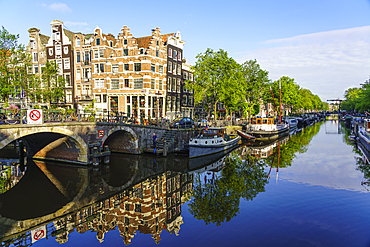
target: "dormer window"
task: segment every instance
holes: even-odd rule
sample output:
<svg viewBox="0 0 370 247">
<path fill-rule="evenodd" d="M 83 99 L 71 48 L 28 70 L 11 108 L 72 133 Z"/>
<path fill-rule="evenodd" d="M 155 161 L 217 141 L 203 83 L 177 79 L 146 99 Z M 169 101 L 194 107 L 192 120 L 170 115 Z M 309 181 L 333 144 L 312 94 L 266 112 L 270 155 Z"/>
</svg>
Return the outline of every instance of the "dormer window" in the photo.
<svg viewBox="0 0 370 247">
<path fill-rule="evenodd" d="M 80 45 L 80 39 L 78 37 L 76 41 L 76 46 L 79 47 Z"/>
<path fill-rule="evenodd" d="M 124 39 L 123 43 L 125 44 L 123 45 L 127 45 L 127 39 Z"/>
<path fill-rule="evenodd" d="M 100 38 L 97 38 L 96 41 L 96 45 L 100 45 Z"/>
</svg>

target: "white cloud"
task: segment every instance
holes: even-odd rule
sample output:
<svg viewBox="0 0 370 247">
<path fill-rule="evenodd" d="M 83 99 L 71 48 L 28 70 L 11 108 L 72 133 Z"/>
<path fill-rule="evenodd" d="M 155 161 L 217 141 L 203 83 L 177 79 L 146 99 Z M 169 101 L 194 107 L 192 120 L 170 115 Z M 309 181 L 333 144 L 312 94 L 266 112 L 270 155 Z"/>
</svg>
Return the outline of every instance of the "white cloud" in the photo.
<svg viewBox="0 0 370 247">
<path fill-rule="evenodd" d="M 266 41 L 263 45 L 264 47 L 254 51 L 247 52 L 248 55 L 239 60 L 243 61 L 256 58 L 262 68 L 269 71 L 271 80 L 275 80 L 285 75 L 294 78 L 298 84 L 305 88 L 310 89 L 314 94 L 318 94 L 323 101 L 334 98 L 343 98 L 344 91 L 350 87 L 358 86 L 366 80 L 370 74 L 370 26 L 369 26 L 302 35 L 289 38 L 272 40 Z"/>
<path fill-rule="evenodd" d="M 63 23 L 66 24 L 64 25 L 68 27 L 83 26 L 87 26 L 89 25 L 85 22 L 75 22 L 67 21 Z"/>
<path fill-rule="evenodd" d="M 60 12 L 64 13 L 67 12 L 72 12 L 72 10 L 64 3 L 53 3 L 53 4 L 48 5 L 49 9 Z"/>
</svg>

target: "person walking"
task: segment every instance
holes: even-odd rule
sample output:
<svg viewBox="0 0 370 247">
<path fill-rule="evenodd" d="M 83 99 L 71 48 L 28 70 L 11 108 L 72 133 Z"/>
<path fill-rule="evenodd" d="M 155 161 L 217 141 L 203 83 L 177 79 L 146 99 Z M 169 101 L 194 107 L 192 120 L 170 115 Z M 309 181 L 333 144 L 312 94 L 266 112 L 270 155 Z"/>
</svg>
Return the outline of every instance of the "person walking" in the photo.
<svg viewBox="0 0 370 247">
<path fill-rule="evenodd" d="M 154 148 L 156 148 L 157 136 L 154 132 L 153 134 L 153 144 Z"/>
</svg>

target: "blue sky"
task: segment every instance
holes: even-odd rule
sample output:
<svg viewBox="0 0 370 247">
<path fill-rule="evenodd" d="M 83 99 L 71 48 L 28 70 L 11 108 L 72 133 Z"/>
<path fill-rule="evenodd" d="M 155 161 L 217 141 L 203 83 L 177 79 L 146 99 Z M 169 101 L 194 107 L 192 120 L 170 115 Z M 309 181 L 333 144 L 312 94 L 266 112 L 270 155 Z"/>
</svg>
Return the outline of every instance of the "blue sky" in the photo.
<svg viewBox="0 0 370 247">
<path fill-rule="evenodd" d="M 179 31 L 186 42 L 184 49 L 184 55 L 190 63 L 195 64 L 197 54 L 202 53 L 208 48 L 215 50 L 223 49 L 239 63 L 255 58 L 264 70 L 269 71 L 270 79 L 276 80 L 283 76 L 293 77 L 299 85 L 319 95 L 323 101 L 330 99 L 343 98 L 344 91 L 350 87 L 357 87 L 370 78 L 370 0 L 277 0 L 211 1 L 207 0 L 167 1 L 113 1 L 98 1 L 42 0 L 38 1 L 22 0 L 0 0 L 0 24 L 11 33 L 20 35 L 20 42 L 24 44 L 28 42 L 28 29 L 32 27 L 40 28 L 42 34 L 50 35 L 50 22 L 55 19 L 63 21 L 66 27 L 73 32 L 91 33 L 96 26 L 101 27 L 104 33 L 111 33 L 117 36 L 123 26 L 127 25 L 135 37 L 150 36 L 152 28 L 159 27 L 163 34 Z"/>
</svg>

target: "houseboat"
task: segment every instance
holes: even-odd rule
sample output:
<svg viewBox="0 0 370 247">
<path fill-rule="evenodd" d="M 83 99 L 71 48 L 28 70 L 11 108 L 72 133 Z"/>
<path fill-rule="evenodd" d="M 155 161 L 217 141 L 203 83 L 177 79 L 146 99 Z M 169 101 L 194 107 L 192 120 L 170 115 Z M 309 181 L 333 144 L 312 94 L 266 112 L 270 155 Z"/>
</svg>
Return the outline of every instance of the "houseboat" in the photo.
<svg viewBox="0 0 370 247">
<path fill-rule="evenodd" d="M 240 136 L 233 137 L 229 136 L 226 132 L 226 127 L 211 127 L 203 130 L 201 134 L 195 138 L 190 139 L 189 144 L 189 158 L 193 158 L 213 154 L 227 150 L 236 146 L 240 140 Z"/>
<path fill-rule="evenodd" d="M 274 118 L 264 118 L 256 117 L 251 119 L 250 123 L 246 128 L 245 133 L 254 137 L 256 141 L 264 141 L 273 140 L 285 135 L 289 134 L 289 125 L 285 123 L 275 124 L 274 122 Z"/>
</svg>

